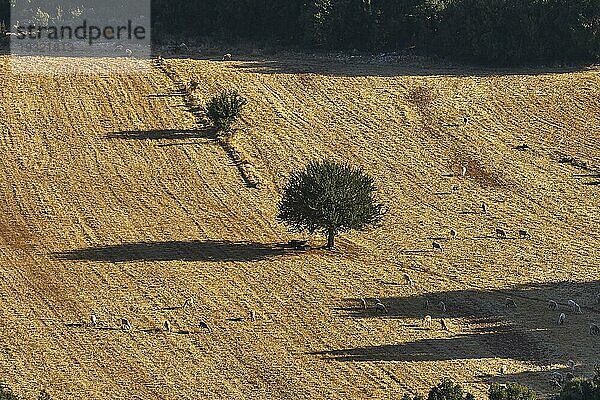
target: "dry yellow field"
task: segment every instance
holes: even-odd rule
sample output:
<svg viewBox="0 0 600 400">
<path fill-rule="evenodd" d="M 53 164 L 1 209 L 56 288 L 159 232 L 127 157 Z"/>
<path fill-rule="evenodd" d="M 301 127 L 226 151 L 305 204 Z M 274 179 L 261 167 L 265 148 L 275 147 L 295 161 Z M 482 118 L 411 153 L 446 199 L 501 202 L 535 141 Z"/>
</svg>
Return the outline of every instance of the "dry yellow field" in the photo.
<svg viewBox="0 0 600 400">
<path fill-rule="evenodd" d="M 554 390 L 548 379 L 552 371 L 567 372 L 567 359 L 575 359 L 577 374 L 590 374 L 600 352 L 600 338 L 587 334 L 591 322 L 600 323 L 600 305 L 594 303 L 600 288 L 600 71 L 491 71 L 353 64 L 316 59 L 221 62 L 179 59 L 166 60 L 170 76 L 158 67 L 146 75 L 98 76 L 31 76 L 11 74 L 7 58 L 0 58 L 0 379 L 29 399 L 44 388 L 56 399 L 397 399 L 404 393 L 424 392 L 444 376 L 453 377 L 481 397 L 490 382 L 518 381 L 546 396 Z M 290 171 L 322 156 L 364 167 L 374 176 L 388 212 L 380 228 L 341 236 L 337 251 L 292 251 L 280 245 L 305 236 L 290 233 L 275 220 L 280 194 Z M 248 188 L 225 150 L 206 134 L 190 99 L 178 85 L 195 78 L 202 86 L 194 95 L 199 105 L 222 89 L 237 88 L 250 100 L 233 142 L 242 159 L 252 165 L 261 182 L 258 189 Z M 581 303 L 583 314 L 568 312 L 569 298 Z M 375 314 L 374 298 L 380 298 L 390 313 Z M 433 328 L 424 330 L 421 320 L 426 313 L 434 316 Z M 119 319 L 130 319 L 133 330 L 120 330 Z M 506 229 L 508 239 L 495 239 L 495 228 Z M 160 330 L 166 318 L 174 325 L 171 334 Z M 99 326 L 93 329 L 88 322 L 91 313 L 98 315 Z M 561 311 L 549 310 L 548 299 L 559 301 Z M 431 251 L 433 239 L 443 244 L 444 252 Z M 532 240 L 518 238 L 518 229 L 528 230 Z M 440 329 L 439 317 L 447 320 L 451 332 Z M 556 324 L 560 312 L 568 314 L 565 325 Z M 185 309 L 179 307 L 190 296 L 195 304 Z M 490 205 L 487 216 L 480 211 L 482 201 Z M 360 297 L 367 298 L 368 310 L 361 310 Z M 436 308 L 441 300 L 448 306 L 444 314 Z M 456 239 L 448 240 L 451 227 L 459 233 Z M 461 165 L 468 165 L 467 176 L 460 177 Z M 257 313 L 257 321 L 248 320 L 250 309 Z M 518 307 L 504 307 L 508 296 Z M 311 239 L 315 247 L 323 243 L 320 236 Z M 411 275 L 414 285 L 406 284 L 404 274 Z M 506 364 L 507 376 L 497 373 Z M 422 307 L 427 298 L 433 309 Z"/>
</svg>

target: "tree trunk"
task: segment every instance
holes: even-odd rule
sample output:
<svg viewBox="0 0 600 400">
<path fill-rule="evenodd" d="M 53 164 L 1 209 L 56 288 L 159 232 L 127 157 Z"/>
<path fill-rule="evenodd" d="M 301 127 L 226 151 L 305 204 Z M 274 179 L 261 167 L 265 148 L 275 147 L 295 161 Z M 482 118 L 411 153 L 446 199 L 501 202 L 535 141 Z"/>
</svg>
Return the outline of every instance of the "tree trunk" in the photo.
<svg viewBox="0 0 600 400">
<path fill-rule="evenodd" d="M 334 229 L 330 229 L 332 228 L 328 229 L 327 236 L 328 240 L 327 249 L 333 249 L 334 245 L 335 236 L 335 232 Z"/>
</svg>

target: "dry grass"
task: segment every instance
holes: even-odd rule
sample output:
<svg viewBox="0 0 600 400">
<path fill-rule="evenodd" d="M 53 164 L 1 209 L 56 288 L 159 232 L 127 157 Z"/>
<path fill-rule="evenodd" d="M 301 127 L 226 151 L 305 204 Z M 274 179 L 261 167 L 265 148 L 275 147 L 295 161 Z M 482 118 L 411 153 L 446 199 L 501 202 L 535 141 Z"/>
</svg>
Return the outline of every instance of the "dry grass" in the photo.
<svg viewBox="0 0 600 400">
<path fill-rule="evenodd" d="M 251 163 L 263 181 L 259 189 L 247 188 L 227 154 L 199 126 L 193 111 L 169 78 L 159 68 L 144 76 L 38 77 L 12 75 L 1 58 L 0 149 L 0 364 L 5 382 L 30 398 L 43 387 L 55 398 L 227 398 L 393 398 L 406 391 L 423 391 L 443 376 L 452 376 L 480 395 L 490 381 L 516 380 L 530 384 L 542 394 L 549 394 L 548 371 L 565 369 L 570 356 L 579 362 L 578 371 L 589 373 L 600 352 L 600 341 L 586 335 L 589 321 L 600 321 L 600 309 L 592 301 L 600 290 L 597 170 L 600 165 L 600 78 L 597 71 L 516 75 L 439 69 L 426 76 L 422 70 L 316 62 L 214 62 L 198 60 L 168 60 L 169 66 L 184 83 L 195 79 L 203 85 L 196 95 L 200 104 L 222 89 L 238 88 L 250 101 L 233 143 L 242 158 Z M 349 161 L 373 173 L 389 211 L 381 229 L 343 236 L 337 252 L 294 252 L 279 245 L 294 237 L 275 223 L 276 205 L 288 172 L 319 156 Z M 584 315 L 568 315 L 566 326 L 556 326 L 557 313 L 546 308 L 548 297 L 564 303 L 571 297 L 584 306 Z M 386 317 L 359 309 L 359 297 L 381 298 L 391 311 Z M 425 298 L 449 305 L 447 314 L 421 309 Z M 434 330 L 422 330 L 420 321 L 426 312 L 434 316 Z M 115 331 L 122 316 L 133 323 L 132 332 Z M 93 311 L 100 318 L 100 330 L 84 325 Z M 498 226 L 509 232 L 507 241 L 490 237 Z M 453 332 L 440 331 L 436 318 L 445 316 Z M 171 335 L 157 330 L 167 318 L 174 325 Z M 517 240 L 516 231 L 522 228 L 532 233 L 532 240 Z M 443 242 L 444 253 L 430 252 L 432 239 Z M 418 87 L 436 95 L 423 105 Z M 195 297 L 194 307 L 184 310 L 178 307 L 189 297 Z M 516 299 L 518 309 L 504 308 L 505 297 Z M 508 364 L 509 377 L 495 375 L 501 364 Z M 566 156 L 586 165 L 588 170 L 560 160 Z M 491 205 L 488 216 L 478 212 L 482 200 Z M 460 233 L 455 241 L 445 240 L 451 227 Z M 411 273 L 415 286 L 404 285 L 405 272 Z M 457 176 L 465 163 L 470 171 L 465 178 Z M 257 312 L 257 322 L 247 320 L 250 309 Z M 198 324 L 202 320 L 213 329 L 209 332 Z M 527 143 L 528 151 L 514 149 Z"/>
</svg>

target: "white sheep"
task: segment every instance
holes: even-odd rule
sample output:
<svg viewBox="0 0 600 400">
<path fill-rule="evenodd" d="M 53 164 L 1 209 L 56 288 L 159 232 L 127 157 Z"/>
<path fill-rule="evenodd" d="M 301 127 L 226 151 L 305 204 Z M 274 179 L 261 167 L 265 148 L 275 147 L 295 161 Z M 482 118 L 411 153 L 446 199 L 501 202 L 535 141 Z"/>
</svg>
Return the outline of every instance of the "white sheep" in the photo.
<svg viewBox="0 0 600 400">
<path fill-rule="evenodd" d="M 411 278 L 407 273 L 403 273 L 405 274 L 403 276 L 405 281 L 409 286 L 413 286 L 414 283 Z"/>
<path fill-rule="evenodd" d="M 365 299 L 366 298 L 361 297 L 361 305 L 363 310 L 366 310 L 367 308 L 367 303 Z"/>
<path fill-rule="evenodd" d="M 452 239 L 456 239 L 457 235 L 457 231 L 453 229 L 451 229 L 450 232 L 450 238 Z"/>
<path fill-rule="evenodd" d="M 379 302 L 377 302 L 375 306 L 375 311 L 377 312 L 381 312 L 387 314 L 388 312 L 387 308 L 383 303 Z"/>
<path fill-rule="evenodd" d="M 231 55 L 233 54 L 228 53 L 223 55 L 222 61 L 231 61 L 233 56 Z"/>
<path fill-rule="evenodd" d="M 496 234 L 497 238 L 504 239 L 508 238 L 507 237 L 507 232 L 500 228 L 497 228 L 496 230 Z"/>
<path fill-rule="evenodd" d="M 582 314 L 583 313 L 580 305 L 576 303 L 574 312 L 578 314 Z"/>
<path fill-rule="evenodd" d="M 95 314 L 91 314 L 90 317 L 91 326 L 96 327 L 97 325 L 97 318 Z"/>
<path fill-rule="evenodd" d="M 256 317 L 256 312 L 253 310 L 251 310 L 249 314 L 249 317 L 250 321 L 255 322 L 257 318 Z"/>
<path fill-rule="evenodd" d="M 441 244 L 438 243 L 434 241 L 432 244 L 433 250 L 436 250 L 443 251 L 443 249 L 441 245 Z"/>
<path fill-rule="evenodd" d="M 182 305 L 181 308 L 185 309 L 186 308 L 191 307 L 189 308 L 193 307 L 194 303 L 194 302 L 193 298 L 187 298 Z"/>
<path fill-rule="evenodd" d="M 525 230 L 521 229 L 520 231 L 519 229 L 519 237 L 522 239 L 531 239 L 531 235 Z"/>
<path fill-rule="evenodd" d="M 163 324 L 164 330 L 167 332 L 171 332 L 171 324 L 169 320 L 165 320 Z"/>
<path fill-rule="evenodd" d="M 597 325 L 597 324 L 591 323 L 589 331 L 590 335 L 600 335 L 600 326 Z"/>
<path fill-rule="evenodd" d="M 204 321 L 200 321 L 198 324 L 200 328 L 208 330 L 210 333 L 212 330 L 209 325 L 205 322 Z"/>
<path fill-rule="evenodd" d="M 566 319 L 566 315 L 563 313 L 562 312 L 559 316 L 558 320 L 558 324 L 560 325 L 564 324 Z"/>
<path fill-rule="evenodd" d="M 575 363 L 574 360 L 570 359 L 569 359 L 567 363 L 569 367 L 572 370 L 570 371 L 574 371 L 575 367 Z"/>
<path fill-rule="evenodd" d="M 500 375 L 506 375 L 508 370 L 508 367 L 504 364 L 502 364 L 499 370 Z"/>
<path fill-rule="evenodd" d="M 463 177 L 465 177 L 467 173 L 467 168 L 466 166 L 462 166 L 461 175 Z"/>
<path fill-rule="evenodd" d="M 130 330 L 132 329 L 132 325 L 129 320 L 125 318 L 121 318 L 120 323 L 121 321 L 121 329 L 124 330 Z"/>
<path fill-rule="evenodd" d="M 432 322 L 432 317 L 430 315 L 426 315 L 423 320 L 423 323 L 424 327 L 428 329 L 431 328 Z"/>
<path fill-rule="evenodd" d="M 488 214 L 488 206 L 484 201 L 481 205 L 482 212 L 485 214 Z"/>
<path fill-rule="evenodd" d="M 127 58 L 131 58 L 133 55 L 133 51 L 131 49 L 127 48 L 126 50 L 125 48 L 125 54 Z"/>
<path fill-rule="evenodd" d="M 438 304 L 438 306 L 440 310 L 441 311 L 445 313 L 447 310 L 445 303 L 442 301 L 441 300 Z"/>
<path fill-rule="evenodd" d="M 557 302 L 553 300 L 549 300 L 549 308 L 552 310 L 558 310 L 558 304 Z"/>
</svg>

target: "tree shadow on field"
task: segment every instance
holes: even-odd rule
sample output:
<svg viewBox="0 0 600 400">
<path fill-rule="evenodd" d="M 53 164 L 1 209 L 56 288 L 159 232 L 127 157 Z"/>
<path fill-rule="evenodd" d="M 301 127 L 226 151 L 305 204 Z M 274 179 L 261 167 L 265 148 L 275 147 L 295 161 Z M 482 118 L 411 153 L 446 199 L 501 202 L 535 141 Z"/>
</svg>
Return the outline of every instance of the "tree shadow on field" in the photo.
<svg viewBox="0 0 600 400">
<path fill-rule="evenodd" d="M 582 371 L 590 372 L 598 361 L 597 354 L 600 354 L 600 341 L 597 336 L 590 335 L 589 328 L 592 323 L 600 324 L 600 305 L 597 300 L 600 290 L 600 280 L 586 282 L 573 282 L 569 281 L 518 285 L 510 289 L 487 290 L 472 289 L 418 294 L 401 297 L 375 298 L 363 298 L 343 299 L 337 311 L 349 318 L 394 320 L 401 321 L 400 328 L 418 336 L 417 340 L 374 346 L 367 346 L 312 353 L 329 360 L 352 362 L 367 361 L 439 361 L 466 359 L 486 359 L 503 358 L 529 362 L 537 365 L 566 364 L 568 359 L 574 359 Z M 574 313 L 567 303 L 572 299 L 581 306 L 582 314 Z M 427 314 L 432 317 L 432 325 L 426 328 L 422 322 Z M 563 325 L 557 323 L 560 313 L 567 315 Z M 550 299 L 558 303 L 558 309 L 552 309 Z M 449 331 L 442 330 L 441 319 L 447 324 Z M 379 301 L 385 306 L 385 313 L 377 305 Z"/>
<path fill-rule="evenodd" d="M 207 240 L 209 241 L 180 241 L 158 242 L 147 242 L 131 243 L 65 251 L 54 254 L 63 260 L 93 261 L 100 261 L 116 263 L 143 261 L 209 261 L 213 262 L 256 261 L 289 254 L 301 252 L 283 244 L 264 244 L 256 243 Z"/>
<path fill-rule="evenodd" d="M 105 138 L 113 140 L 115 139 L 124 140 L 149 140 L 151 141 L 156 140 L 176 140 L 199 139 L 209 139 L 214 140 L 216 136 L 214 129 L 206 127 L 208 128 L 196 129 L 169 129 L 140 131 L 128 131 L 116 132 L 108 134 Z"/>
</svg>

